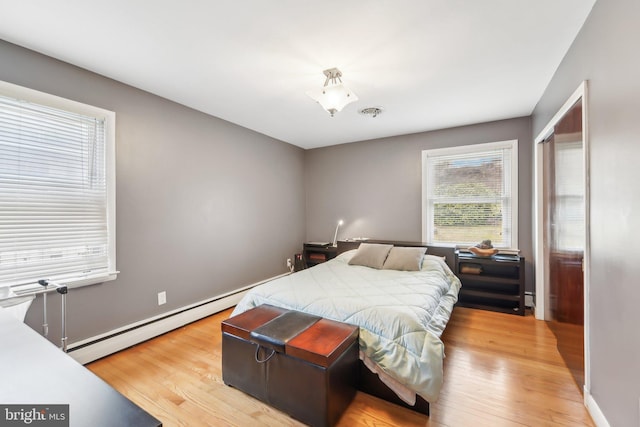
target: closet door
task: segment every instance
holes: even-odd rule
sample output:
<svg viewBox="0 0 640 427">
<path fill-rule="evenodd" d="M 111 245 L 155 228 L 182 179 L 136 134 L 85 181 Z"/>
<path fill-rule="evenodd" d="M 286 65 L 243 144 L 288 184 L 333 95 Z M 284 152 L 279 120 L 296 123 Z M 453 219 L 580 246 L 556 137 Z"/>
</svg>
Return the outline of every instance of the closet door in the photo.
<svg viewBox="0 0 640 427">
<path fill-rule="evenodd" d="M 548 292 L 549 325 L 556 335 L 558 342 L 558 348 L 568 366 L 572 371 L 581 390 L 584 383 L 584 278 L 583 267 L 585 231 L 584 152 L 582 133 L 582 102 L 580 99 L 555 126 L 553 135 L 545 146 L 545 158 L 546 252 Z"/>
</svg>

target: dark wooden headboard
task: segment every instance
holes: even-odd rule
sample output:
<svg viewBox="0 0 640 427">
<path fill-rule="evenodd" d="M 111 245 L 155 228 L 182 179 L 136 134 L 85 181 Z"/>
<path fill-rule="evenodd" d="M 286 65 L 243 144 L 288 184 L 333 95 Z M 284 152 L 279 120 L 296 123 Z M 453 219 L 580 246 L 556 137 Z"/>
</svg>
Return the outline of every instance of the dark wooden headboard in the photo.
<svg viewBox="0 0 640 427">
<path fill-rule="evenodd" d="M 433 246 L 427 244 L 423 242 L 395 241 L 389 240 L 383 240 L 369 239 L 365 241 L 337 241 L 337 253 L 340 254 L 347 251 L 358 248 L 361 243 L 368 243 L 391 244 L 395 246 L 414 247 L 427 247 L 427 254 L 432 255 L 445 257 L 445 261 L 452 271 L 455 271 L 454 267 L 455 263 L 455 250 L 453 247 Z"/>
</svg>

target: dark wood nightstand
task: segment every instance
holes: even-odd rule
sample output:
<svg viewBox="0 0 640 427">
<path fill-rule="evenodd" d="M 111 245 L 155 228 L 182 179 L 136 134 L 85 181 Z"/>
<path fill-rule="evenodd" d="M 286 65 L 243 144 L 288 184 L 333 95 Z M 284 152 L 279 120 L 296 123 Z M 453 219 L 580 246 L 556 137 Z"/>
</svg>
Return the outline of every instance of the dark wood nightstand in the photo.
<svg viewBox="0 0 640 427">
<path fill-rule="evenodd" d="M 326 261 L 336 257 L 337 253 L 337 247 L 331 245 L 311 243 L 304 243 L 303 248 L 303 258 L 307 267 L 311 267 L 315 265 Z"/>
<path fill-rule="evenodd" d="M 458 304 L 462 306 L 522 315 L 525 315 L 524 294 L 525 283 L 524 276 L 525 258 L 517 255 L 498 255 L 488 258 L 477 257 L 471 254 L 456 251 L 455 264 L 455 273 L 463 283 L 460 291 Z"/>
</svg>

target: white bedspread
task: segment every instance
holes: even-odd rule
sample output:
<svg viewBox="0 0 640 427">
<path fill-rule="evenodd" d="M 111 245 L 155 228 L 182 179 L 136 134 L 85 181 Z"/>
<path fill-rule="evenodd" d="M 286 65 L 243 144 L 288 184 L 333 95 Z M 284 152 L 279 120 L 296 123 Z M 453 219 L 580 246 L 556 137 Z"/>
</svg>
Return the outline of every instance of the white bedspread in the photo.
<svg viewBox="0 0 640 427">
<path fill-rule="evenodd" d="M 344 253 L 332 260 L 253 288 L 234 309 L 233 316 L 256 306 L 267 303 L 289 309 L 299 310 L 331 319 L 360 326 L 360 352 L 389 377 L 431 402 L 436 402 L 443 381 L 443 370 L 444 346 L 440 337 L 449 319 L 460 288 L 460 282 L 441 258 L 427 255 L 423 262 L 421 271 L 413 272 L 390 270 L 378 270 L 367 267 L 347 265 L 355 250 Z"/>
</svg>

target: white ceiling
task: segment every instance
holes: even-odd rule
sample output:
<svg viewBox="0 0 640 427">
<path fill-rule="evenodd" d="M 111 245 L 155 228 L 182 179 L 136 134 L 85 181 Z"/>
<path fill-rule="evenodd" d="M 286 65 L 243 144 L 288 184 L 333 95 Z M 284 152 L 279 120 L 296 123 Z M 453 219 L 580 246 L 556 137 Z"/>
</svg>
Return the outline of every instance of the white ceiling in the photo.
<svg viewBox="0 0 640 427">
<path fill-rule="evenodd" d="M 76 65 L 300 147 L 310 148 L 530 115 L 596 0 L 364 0 L 311 2 L 302 0 L 147 0 L 0 0 L 0 38 Z M 305 93 L 324 84 L 323 69 L 337 67 L 343 72 L 343 81 L 360 99 L 332 118 Z M 385 112 L 374 119 L 358 114 L 358 110 L 373 106 L 382 106 Z"/>
</svg>

